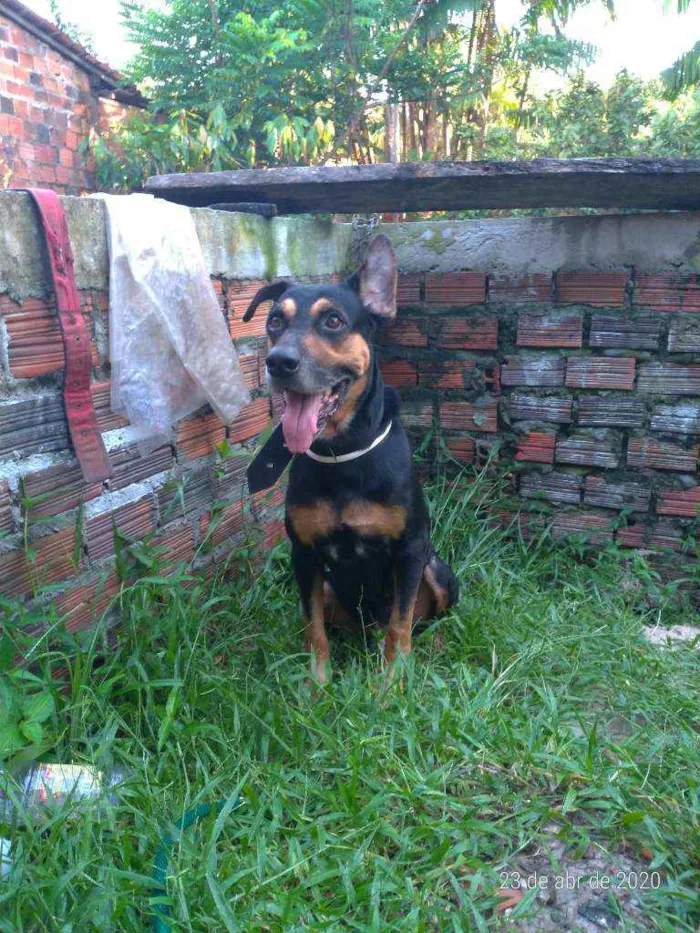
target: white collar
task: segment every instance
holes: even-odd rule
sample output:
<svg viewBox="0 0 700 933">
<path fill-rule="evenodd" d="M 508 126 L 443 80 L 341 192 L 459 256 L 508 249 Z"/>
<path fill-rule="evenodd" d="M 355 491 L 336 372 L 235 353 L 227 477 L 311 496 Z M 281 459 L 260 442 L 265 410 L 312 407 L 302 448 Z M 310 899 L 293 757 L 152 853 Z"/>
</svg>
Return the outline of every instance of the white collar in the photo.
<svg viewBox="0 0 700 933">
<path fill-rule="evenodd" d="M 350 461 L 363 456 L 375 448 L 385 440 L 389 433 L 392 427 L 393 422 L 391 419 L 384 431 L 367 447 L 363 449 L 344 454 L 326 456 L 318 454 L 309 449 L 304 454 L 317 462 L 329 464 L 336 464 Z"/>
</svg>

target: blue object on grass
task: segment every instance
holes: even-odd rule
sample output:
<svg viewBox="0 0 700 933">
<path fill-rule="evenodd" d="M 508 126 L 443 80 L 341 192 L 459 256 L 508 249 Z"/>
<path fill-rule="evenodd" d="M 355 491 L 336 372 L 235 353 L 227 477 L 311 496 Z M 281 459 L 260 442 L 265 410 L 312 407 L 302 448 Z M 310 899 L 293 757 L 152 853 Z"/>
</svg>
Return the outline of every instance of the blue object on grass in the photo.
<svg viewBox="0 0 700 933">
<path fill-rule="evenodd" d="M 167 831 L 162 838 L 162 843 L 156 854 L 154 862 L 154 880 L 157 886 L 152 895 L 158 897 L 167 895 L 166 879 L 170 848 L 176 839 Z M 213 810 L 218 816 L 230 800 L 221 800 L 214 804 L 202 804 L 184 813 L 174 824 L 176 828 L 182 831 L 186 830 L 209 815 Z M 171 927 L 168 921 L 171 915 L 171 911 L 169 905 L 157 904 L 155 908 L 153 918 L 153 933 L 172 933 Z M 231 808 L 233 810 L 239 808 L 240 804 L 237 799 Z"/>
</svg>

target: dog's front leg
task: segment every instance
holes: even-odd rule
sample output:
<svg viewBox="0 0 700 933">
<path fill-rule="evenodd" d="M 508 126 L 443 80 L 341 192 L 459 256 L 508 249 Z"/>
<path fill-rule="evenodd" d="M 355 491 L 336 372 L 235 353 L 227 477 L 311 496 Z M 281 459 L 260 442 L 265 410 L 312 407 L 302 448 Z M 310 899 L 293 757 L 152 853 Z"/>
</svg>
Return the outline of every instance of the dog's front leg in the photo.
<svg viewBox="0 0 700 933">
<path fill-rule="evenodd" d="M 301 599 L 306 626 L 305 631 L 306 648 L 311 652 L 312 672 L 319 683 L 324 683 L 328 680 L 329 657 L 329 645 L 325 627 L 325 609 L 323 579 L 311 550 L 295 544 L 292 554 L 292 561 Z"/>
<path fill-rule="evenodd" d="M 394 599 L 385 644 L 385 661 L 389 666 L 395 660 L 399 650 L 406 657 L 411 650 L 413 620 L 416 601 L 425 563 L 424 553 L 408 546 L 398 553 L 395 569 Z"/>
</svg>

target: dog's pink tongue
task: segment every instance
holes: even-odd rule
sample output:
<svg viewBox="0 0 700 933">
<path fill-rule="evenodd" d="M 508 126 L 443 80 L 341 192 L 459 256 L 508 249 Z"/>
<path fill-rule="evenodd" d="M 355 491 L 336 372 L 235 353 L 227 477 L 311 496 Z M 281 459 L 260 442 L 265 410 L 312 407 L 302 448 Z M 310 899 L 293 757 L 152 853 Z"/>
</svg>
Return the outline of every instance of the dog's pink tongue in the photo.
<svg viewBox="0 0 700 933">
<path fill-rule="evenodd" d="M 287 390 L 285 394 L 286 407 L 281 421 L 286 446 L 291 453 L 300 454 L 308 450 L 318 430 L 318 420 L 322 402 L 322 395 L 303 395 Z"/>
</svg>

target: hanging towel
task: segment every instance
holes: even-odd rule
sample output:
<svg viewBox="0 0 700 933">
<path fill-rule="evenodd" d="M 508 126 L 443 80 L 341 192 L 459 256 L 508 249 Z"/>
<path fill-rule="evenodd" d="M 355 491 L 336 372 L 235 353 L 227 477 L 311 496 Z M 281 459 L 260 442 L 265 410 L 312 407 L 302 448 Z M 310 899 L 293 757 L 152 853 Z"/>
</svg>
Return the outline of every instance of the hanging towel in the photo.
<svg viewBox="0 0 700 933">
<path fill-rule="evenodd" d="M 230 423 L 250 397 L 206 266 L 190 209 L 145 194 L 123 195 L 100 195 L 106 206 L 110 268 L 110 313 L 111 409 L 125 414 L 138 431 L 139 437 L 157 440 L 168 437 L 172 424 L 208 402 L 223 422 Z"/>
</svg>

